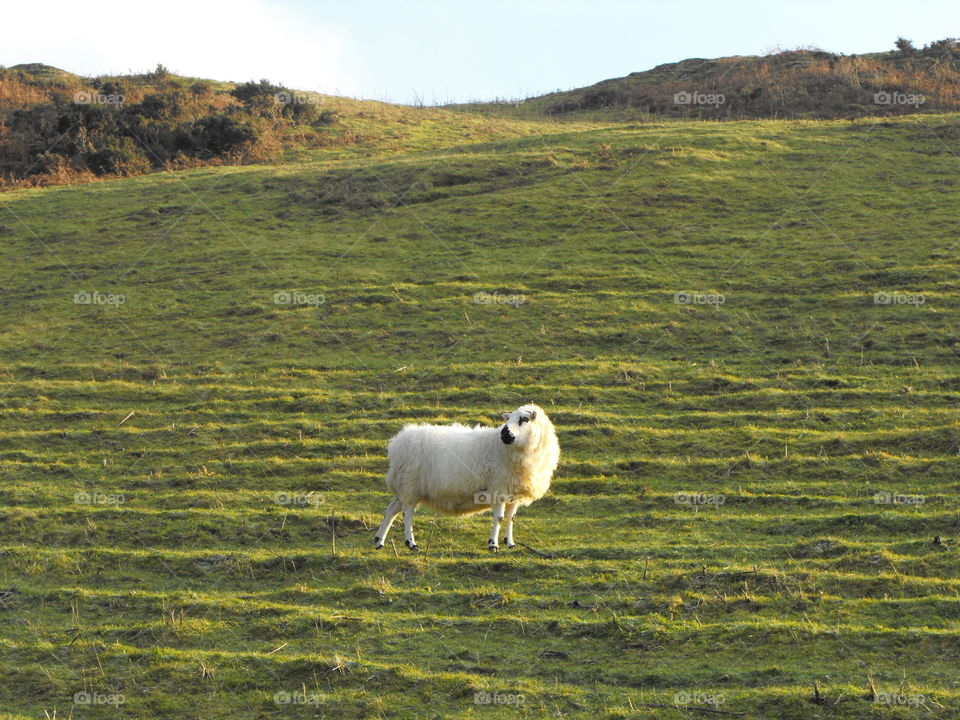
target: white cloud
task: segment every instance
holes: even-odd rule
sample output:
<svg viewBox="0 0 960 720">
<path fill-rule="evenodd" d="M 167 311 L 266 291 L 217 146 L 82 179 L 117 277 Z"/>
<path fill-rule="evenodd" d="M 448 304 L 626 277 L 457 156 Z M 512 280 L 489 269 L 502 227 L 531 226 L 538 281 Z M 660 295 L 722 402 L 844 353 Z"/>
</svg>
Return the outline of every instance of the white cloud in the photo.
<svg viewBox="0 0 960 720">
<path fill-rule="evenodd" d="M 357 85 L 355 41 L 343 27 L 313 22 L 269 0 L 163 0 L 157 3 L 139 3 L 126 0 L 95 0 L 87 2 L 66 1 L 14 3 L 4 6 L 4 38 L 0 51 L 0 63 L 8 67 L 19 63 L 42 62 L 82 75 L 141 72 L 153 69 L 159 61 L 176 74 L 220 80 L 246 81 L 266 78 L 296 89 L 348 93 Z"/>
</svg>

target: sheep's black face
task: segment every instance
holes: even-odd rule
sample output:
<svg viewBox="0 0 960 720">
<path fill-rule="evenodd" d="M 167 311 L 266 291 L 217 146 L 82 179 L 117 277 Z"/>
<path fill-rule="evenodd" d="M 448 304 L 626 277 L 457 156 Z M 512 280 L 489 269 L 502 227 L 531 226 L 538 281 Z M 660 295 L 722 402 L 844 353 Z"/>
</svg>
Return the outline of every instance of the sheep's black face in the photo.
<svg viewBox="0 0 960 720">
<path fill-rule="evenodd" d="M 536 409 L 530 406 L 525 406 L 511 413 L 504 413 L 503 417 L 506 421 L 500 430 L 501 439 L 504 444 L 513 445 L 522 450 L 530 443 L 536 444 L 539 435 L 535 426 L 535 421 L 537 416 Z"/>
</svg>

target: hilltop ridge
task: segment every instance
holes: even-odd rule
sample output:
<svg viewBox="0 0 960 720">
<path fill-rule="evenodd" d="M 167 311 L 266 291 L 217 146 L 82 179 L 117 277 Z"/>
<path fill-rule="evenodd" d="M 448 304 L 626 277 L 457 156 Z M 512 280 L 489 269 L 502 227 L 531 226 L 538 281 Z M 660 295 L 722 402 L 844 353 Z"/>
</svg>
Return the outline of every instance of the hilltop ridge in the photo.
<svg viewBox="0 0 960 720">
<path fill-rule="evenodd" d="M 517 102 L 470 103 L 449 106 L 455 109 L 522 117 L 548 116 L 604 119 L 683 118 L 716 119 L 801 118 L 831 119 L 919 112 L 960 110 L 960 45 L 956 39 L 947 38 L 918 49 L 901 39 L 896 51 L 853 55 L 837 54 L 814 48 L 781 51 L 762 56 L 735 56 L 716 58 L 691 58 L 605 80 L 580 88 L 549 93 Z"/>
<path fill-rule="evenodd" d="M 766 55 L 684 59 L 568 91 L 550 93 L 521 101 L 456 104 L 439 107 L 415 107 L 302 92 L 265 80 L 238 83 L 179 76 L 160 65 L 151 73 L 85 78 L 43 63 L 27 63 L 0 70 L 0 188 L 59 184 L 209 165 L 275 162 L 315 157 L 335 158 L 354 153 L 379 155 L 400 150 L 429 149 L 540 132 L 530 121 L 604 123 L 647 120 L 836 119 L 960 111 L 960 41 L 949 37 L 918 49 L 900 37 L 895 51 L 847 56 L 813 48 L 777 52 Z"/>
<path fill-rule="evenodd" d="M 0 189 L 63 184 L 211 165 L 268 163 L 316 158 L 335 159 L 354 154 L 377 155 L 436 148 L 527 134 L 535 130 L 529 122 L 483 117 L 431 107 L 413 107 L 299 91 L 269 81 L 225 82 L 175 75 L 159 64 L 151 73 L 85 78 L 38 62 L 0 69 Z"/>
</svg>

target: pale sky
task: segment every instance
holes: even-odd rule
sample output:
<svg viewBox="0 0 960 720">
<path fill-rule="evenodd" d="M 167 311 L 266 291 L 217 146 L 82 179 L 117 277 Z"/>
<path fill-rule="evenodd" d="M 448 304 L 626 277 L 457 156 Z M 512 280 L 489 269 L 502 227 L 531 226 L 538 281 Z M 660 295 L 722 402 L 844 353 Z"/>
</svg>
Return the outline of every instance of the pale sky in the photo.
<svg viewBox="0 0 960 720">
<path fill-rule="evenodd" d="M 530 96 L 559 89 L 568 89 L 691 57 L 763 54 L 777 47 L 788 49 L 812 45 L 847 54 L 891 49 L 899 34 L 912 39 L 917 46 L 948 36 L 960 36 L 960 4 L 944 0 L 812 0 L 803 2 L 771 0 L 658 0 L 653 2 L 618 0 L 276 0 L 166 0 L 159 4 L 127 0 L 55 0 L 47 2 L 7 2 L 0 6 L 5 30 L 0 48 L 0 65 L 41 62 L 83 75 L 147 71 L 160 62 L 177 74 L 223 80 L 267 79 L 297 89 L 400 102 L 422 99 L 426 103 Z"/>
</svg>

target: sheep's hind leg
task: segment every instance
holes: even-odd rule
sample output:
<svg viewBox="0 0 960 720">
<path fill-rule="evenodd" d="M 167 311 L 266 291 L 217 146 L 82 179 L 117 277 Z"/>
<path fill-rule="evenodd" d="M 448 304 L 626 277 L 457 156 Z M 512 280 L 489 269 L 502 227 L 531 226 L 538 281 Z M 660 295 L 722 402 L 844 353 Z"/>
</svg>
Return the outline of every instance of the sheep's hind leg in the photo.
<svg viewBox="0 0 960 720">
<path fill-rule="evenodd" d="M 415 551 L 419 549 L 415 541 L 413 531 L 413 518 L 416 506 L 414 505 L 408 505 L 403 507 L 404 522 L 405 540 L 406 544 L 410 550 Z"/>
<path fill-rule="evenodd" d="M 504 517 L 505 502 L 499 500 L 492 503 L 493 524 L 490 538 L 488 544 L 488 549 L 492 552 L 499 551 L 498 540 L 501 522 Z"/>
<path fill-rule="evenodd" d="M 514 515 L 518 507 L 517 503 L 506 504 L 505 515 L 505 535 L 504 542 L 509 549 L 513 549 L 515 545 L 513 537 L 513 521 Z"/>
<path fill-rule="evenodd" d="M 400 512 L 402 507 L 400 500 L 395 497 L 390 503 L 387 508 L 382 522 L 375 537 L 375 548 L 379 549 L 383 548 L 387 535 L 396 517 Z"/>
</svg>

